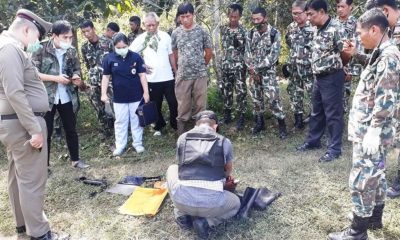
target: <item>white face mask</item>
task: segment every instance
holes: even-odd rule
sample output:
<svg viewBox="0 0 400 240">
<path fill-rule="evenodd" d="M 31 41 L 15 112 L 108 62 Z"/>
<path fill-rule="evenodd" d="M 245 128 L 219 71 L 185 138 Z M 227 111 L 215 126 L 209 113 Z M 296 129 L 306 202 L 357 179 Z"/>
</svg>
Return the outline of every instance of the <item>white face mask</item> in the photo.
<svg viewBox="0 0 400 240">
<path fill-rule="evenodd" d="M 127 55 L 129 49 L 127 48 L 129 47 L 124 47 L 126 48 L 115 48 L 116 55 L 117 54 L 121 56 L 124 57 Z"/>
<path fill-rule="evenodd" d="M 66 50 L 70 48 L 71 47 L 71 43 L 69 42 L 60 41 L 59 44 L 61 49 Z"/>
</svg>

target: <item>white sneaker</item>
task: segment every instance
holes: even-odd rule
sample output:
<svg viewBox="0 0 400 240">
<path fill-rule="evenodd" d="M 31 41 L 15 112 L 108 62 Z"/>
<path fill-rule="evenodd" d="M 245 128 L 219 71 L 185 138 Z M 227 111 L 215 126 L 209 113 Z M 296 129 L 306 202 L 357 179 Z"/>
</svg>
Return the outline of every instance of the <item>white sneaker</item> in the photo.
<svg viewBox="0 0 400 240">
<path fill-rule="evenodd" d="M 152 135 L 155 136 L 161 136 L 162 135 L 161 131 L 154 131 L 156 132 Z"/>
<path fill-rule="evenodd" d="M 114 157 L 122 155 L 124 151 L 124 148 L 120 148 L 122 149 L 116 149 L 113 151 L 113 155 Z"/>
<path fill-rule="evenodd" d="M 137 153 L 141 153 L 145 151 L 145 148 L 141 145 L 134 147 Z"/>
</svg>

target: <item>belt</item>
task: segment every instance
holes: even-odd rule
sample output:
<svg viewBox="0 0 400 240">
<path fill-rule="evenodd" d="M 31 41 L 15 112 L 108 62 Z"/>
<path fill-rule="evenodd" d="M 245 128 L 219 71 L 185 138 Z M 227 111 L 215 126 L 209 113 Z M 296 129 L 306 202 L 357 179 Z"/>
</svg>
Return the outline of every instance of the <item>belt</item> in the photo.
<svg viewBox="0 0 400 240">
<path fill-rule="evenodd" d="M 314 75 L 318 78 L 322 78 L 325 77 L 329 75 L 331 75 L 339 71 L 337 68 L 336 70 L 325 72 L 317 74 Z"/>
<path fill-rule="evenodd" d="M 13 114 L 0 115 L 0 120 L 11 120 L 18 119 L 17 113 L 16 115 L 15 113 Z M 40 117 L 44 117 L 46 113 L 44 112 L 34 112 L 34 115 Z"/>
</svg>

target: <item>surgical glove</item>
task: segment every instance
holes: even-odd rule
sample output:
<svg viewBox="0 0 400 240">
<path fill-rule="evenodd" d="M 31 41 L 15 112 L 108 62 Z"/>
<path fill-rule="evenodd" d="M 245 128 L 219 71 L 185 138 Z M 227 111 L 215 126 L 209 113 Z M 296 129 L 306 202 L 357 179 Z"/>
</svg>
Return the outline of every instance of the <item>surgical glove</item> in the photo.
<svg viewBox="0 0 400 240">
<path fill-rule="evenodd" d="M 362 143 L 363 153 L 370 155 L 372 155 L 378 152 L 379 148 L 380 140 L 381 128 L 375 128 L 369 127 L 366 134 L 365 135 Z"/>
</svg>

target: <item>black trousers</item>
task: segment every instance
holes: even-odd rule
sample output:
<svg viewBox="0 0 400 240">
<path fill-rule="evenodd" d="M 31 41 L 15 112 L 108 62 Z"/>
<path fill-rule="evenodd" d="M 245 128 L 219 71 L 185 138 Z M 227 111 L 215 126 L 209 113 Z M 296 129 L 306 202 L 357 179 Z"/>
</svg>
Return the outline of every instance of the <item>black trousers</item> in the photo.
<svg viewBox="0 0 400 240">
<path fill-rule="evenodd" d="M 341 154 L 342 136 L 344 124 L 343 115 L 343 97 L 344 75 L 343 69 L 322 77 L 317 77 L 314 82 L 312 96 L 312 112 L 309 123 L 309 131 L 306 142 L 307 142 L 311 145 L 320 145 L 320 140 L 324 133 L 326 127 L 329 135 L 328 152 L 336 155 Z"/>
<path fill-rule="evenodd" d="M 154 128 L 157 132 L 160 130 L 167 125 L 162 114 L 162 104 L 164 96 L 165 96 L 169 109 L 169 117 L 170 125 L 173 129 L 177 130 L 177 102 L 175 94 L 175 80 L 166 81 L 155 83 L 148 83 L 149 89 L 150 100 L 156 103 L 159 118 Z"/>
<path fill-rule="evenodd" d="M 76 118 L 73 109 L 72 102 L 67 102 L 69 103 L 53 105 L 51 111 L 48 111 L 44 117 L 47 125 L 48 135 L 47 139 L 48 145 L 48 166 L 50 161 L 50 154 L 51 140 L 54 124 L 54 117 L 57 109 L 60 116 L 61 121 L 65 132 L 67 145 L 71 161 L 79 161 L 79 145 L 78 136 L 76 130 Z"/>
</svg>

